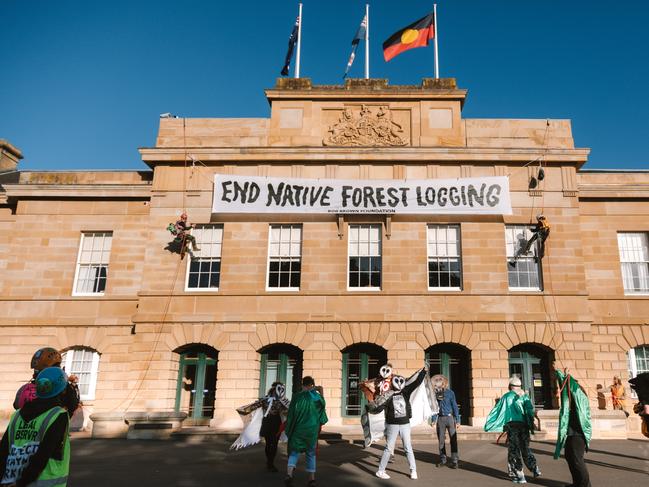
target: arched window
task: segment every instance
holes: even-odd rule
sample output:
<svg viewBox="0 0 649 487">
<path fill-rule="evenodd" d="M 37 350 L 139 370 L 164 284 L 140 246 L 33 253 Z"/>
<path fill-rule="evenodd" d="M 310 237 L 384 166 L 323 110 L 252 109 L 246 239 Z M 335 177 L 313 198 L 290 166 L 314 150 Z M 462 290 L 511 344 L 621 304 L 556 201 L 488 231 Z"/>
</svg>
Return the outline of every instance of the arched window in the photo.
<svg viewBox="0 0 649 487">
<path fill-rule="evenodd" d="M 62 353 L 62 367 L 68 375 L 75 375 L 78 379 L 78 383 L 81 401 L 89 401 L 94 400 L 98 374 L 99 358 L 99 354 L 94 350 L 87 347 L 73 347 Z"/>
<path fill-rule="evenodd" d="M 260 377 L 260 387 L 259 392 L 260 396 L 264 396 L 268 391 L 274 382 L 282 382 L 286 387 L 286 395 L 291 400 L 293 392 L 299 392 L 301 387 L 303 354 L 299 348 L 288 344 L 274 344 L 263 348 L 259 351 L 261 356 Z"/>
<path fill-rule="evenodd" d="M 374 378 L 378 376 L 380 367 L 387 362 L 387 351 L 383 348 L 379 346 L 367 343 L 351 345 L 342 351 L 343 367 L 343 387 L 342 414 L 346 417 L 357 417 L 361 415 L 367 402 L 359 387 L 361 381 L 370 378 Z"/>
<path fill-rule="evenodd" d="M 214 348 L 201 344 L 189 344 L 174 350 L 180 355 L 177 384 L 175 407 L 175 411 L 185 411 L 188 415 L 188 424 L 200 424 L 209 423 L 209 419 L 213 417 L 214 412 L 218 353 Z"/>
<path fill-rule="evenodd" d="M 553 396 L 552 392 L 553 388 L 551 366 L 554 359 L 554 353 L 550 348 L 535 344 L 528 343 L 519 345 L 509 350 L 509 376 L 517 376 L 521 378 L 523 388 L 529 395 L 536 409 L 553 409 Z"/>
<path fill-rule="evenodd" d="M 426 359 L 429 365 L 431 375 L 441 374 L 448 378 L 449 382 L 449 387 L 454 391 L 460 412 L 462 424 L 467 424 L 471 413 L 471 355 L 470 350 L 460 345 L 451 343 L 444 343 L 431 346 L 426 351 Z"/>
</svg>

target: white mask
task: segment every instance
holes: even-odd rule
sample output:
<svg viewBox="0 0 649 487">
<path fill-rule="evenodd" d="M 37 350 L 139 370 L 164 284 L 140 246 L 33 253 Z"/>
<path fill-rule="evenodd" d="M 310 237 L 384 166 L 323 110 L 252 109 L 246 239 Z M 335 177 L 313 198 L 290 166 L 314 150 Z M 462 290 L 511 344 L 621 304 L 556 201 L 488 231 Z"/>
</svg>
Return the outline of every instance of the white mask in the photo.
<svg viewBox="0 0 649 487">
<path fill-rule="evenodd" d="M 384 379 L 386 379 L 392 375 L 392 368 L 388 365 L 383 365 L 380 369 L 380 376 Z"/>
<path fill-rule="evenodd" d="M 285 395 L 286 391 L 286 389 L 284 385 L 282 384 L 277 384 L 275 387 L 275 394 L 277 398 L 281 398 Z"/>
<path fill-rule="evenodd" d="M 404 388 L 406 380 L 403 376 L 397 376 L 399 375 L 392 377 L 392 385 L 393 389 L 397 391 L 401 391 Z"/>
</svg>

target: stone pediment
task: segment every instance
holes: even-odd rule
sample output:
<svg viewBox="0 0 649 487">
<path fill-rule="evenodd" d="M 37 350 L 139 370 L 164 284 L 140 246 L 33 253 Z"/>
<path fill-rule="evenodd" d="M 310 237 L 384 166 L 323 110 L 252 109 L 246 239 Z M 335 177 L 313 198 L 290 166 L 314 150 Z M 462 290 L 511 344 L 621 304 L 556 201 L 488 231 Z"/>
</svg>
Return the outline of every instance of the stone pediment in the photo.
<svg viewBox="0 0 649 487">
<path fill-rule="evenodd" d="M 398 147 L 408 145 L 409 141 L 409 135 L 406 130 L 405 124 L 393 120 L 393 113 L 388 106 L 369 107 L 363 104 L 358 112 L 351 107 L 345 107 L 340 114 L 339 119 L 334 123 L 330 125 L 322 141 L 325 146 L 337 146 L 350 147 L 359 146 Z"/>
</svg>

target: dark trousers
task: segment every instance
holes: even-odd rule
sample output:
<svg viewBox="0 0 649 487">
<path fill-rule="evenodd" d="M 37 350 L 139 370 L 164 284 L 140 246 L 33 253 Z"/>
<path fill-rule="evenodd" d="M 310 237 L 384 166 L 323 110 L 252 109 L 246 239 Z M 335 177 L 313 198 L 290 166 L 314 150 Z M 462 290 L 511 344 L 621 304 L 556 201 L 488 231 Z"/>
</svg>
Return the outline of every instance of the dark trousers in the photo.
<svg viewBox="0 0 649 487">
<path fill-rule="evenodd" d="M 505 425 L 505 430 L 508 436 L 508 473 L 511 478 L 516 478 L 520 479 L 524 478 L 523 462 L 532 473 L 537 469 L 537 462 L 535 457 L 529 447 L 530 439 L 530 432 L 527 424 L 520 422 L 510 422 Z"/>
<path fill-rule="evenodd" d="M 567 437 L 565 445 L 565 458 L 572 476 L 573 482 L 571 487 L 591 487 L 589 476 L 584 459 L 584 455 L 586 447 L 586 443 L 584 437 L 581 435 L 572 435 Z"/>
<path fill-rule="evenodd" d="M 272 434 L 270 435 L 264 436 L 265 442 L 265 452 L 267 461 L 267 465 L 269 466 L 273 465 L 277 453 L 279 437 L 277 434 Z"/>
<path fill-rule="evenodd" d="M 439 444 L 440 459 L 442 463 L 445 463 L 447 458 L 445 445 L 446 435 L 446 431 L 448 430 L 450 438 L 451 452 L 451 458 L 454 463 L 458 461 L 458 449 L 455 417 L 449 416 L 439 416 L 437 420 L 437 433 Z"/>
</svg>

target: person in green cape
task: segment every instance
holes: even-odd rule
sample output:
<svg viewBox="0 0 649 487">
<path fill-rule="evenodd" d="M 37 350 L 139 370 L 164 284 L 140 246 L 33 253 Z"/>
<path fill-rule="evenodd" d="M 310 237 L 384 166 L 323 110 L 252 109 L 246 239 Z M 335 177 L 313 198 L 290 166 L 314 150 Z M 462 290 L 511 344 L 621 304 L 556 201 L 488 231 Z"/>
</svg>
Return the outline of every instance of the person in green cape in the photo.
<svg viewBox="0 0 649 487">
<path fill-rule="evenodd" d="M 529 395 L 523 391 L 520 377 L 512 376 L 509 381 L 509 391 L 503 395 L 489 414 L 484 427 L 485 431 L 503 431 L 507 433 L 508 439 L 508 474 L 514 483 L 518 484 L 527 483 L 523 470 L 523 462 L 533 474 L 535 478 L 541 475 L 536 459 L 529 447 L 530 437 L 534 424 L 534 407 L 531 402 Z"/>
<path fill-rule="evenodd" d="M 306 459 L 306 470 L 309 474 L 309 487 L 315 487 L 316 455 L 316 449 L 318 437 L 321 428 L 328 420 L 325 410 L 325 401 L 321 392 L 316 389 L 314 378 L 307 376 L 302 379 L 302 391 L 293 397 L 289 408 L 285 431 L 288 438 L 288 457 L 287 476 L 284 483 L 288 487 L 293 486 L 293 473 L 301 453 L 305 453 Z"/>
<path fill-rule="evenodd" d="M 584 459 L 584 454 L 587 450 L 592 434 L 590 405 L 587 395 L 581 386 L 570 374 L 567 368 L 561 371 L 554 369 L 558 383 L 561 402 L 559 417 L 559 424 L 554 459 L 558 459 L 565 446 L 565 457 L 574 482 L 569 487 L 591 487 L 589 476 Z"/>
</svg>

